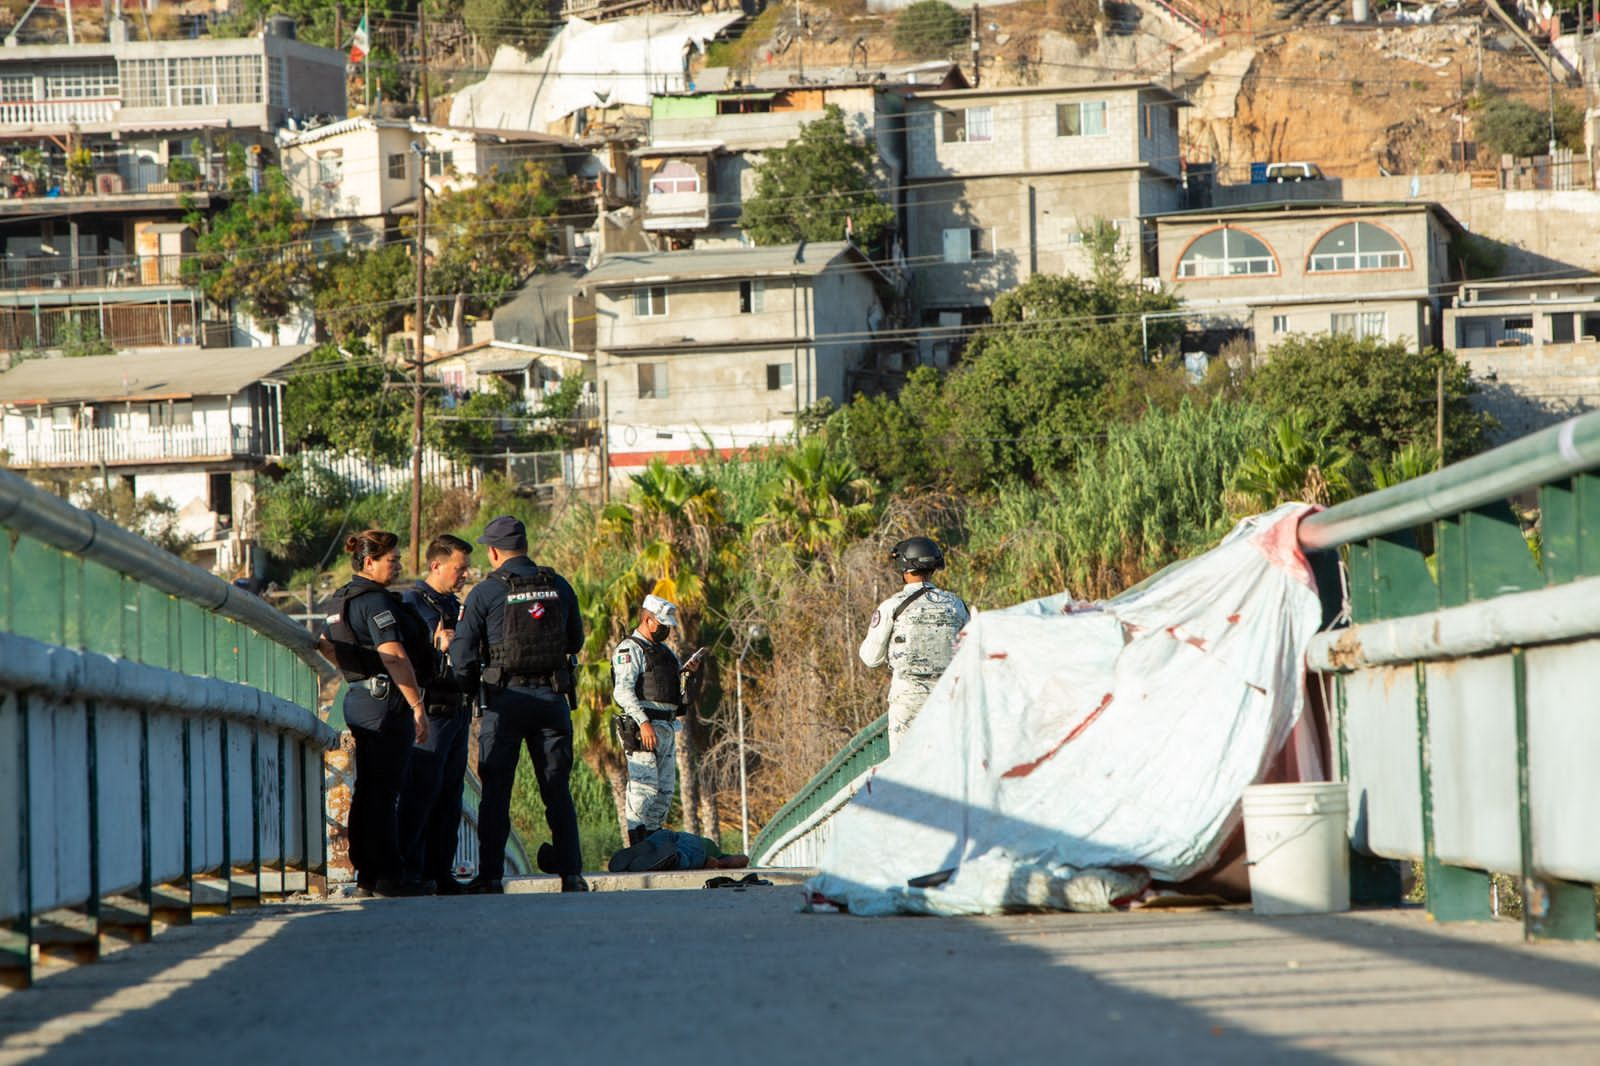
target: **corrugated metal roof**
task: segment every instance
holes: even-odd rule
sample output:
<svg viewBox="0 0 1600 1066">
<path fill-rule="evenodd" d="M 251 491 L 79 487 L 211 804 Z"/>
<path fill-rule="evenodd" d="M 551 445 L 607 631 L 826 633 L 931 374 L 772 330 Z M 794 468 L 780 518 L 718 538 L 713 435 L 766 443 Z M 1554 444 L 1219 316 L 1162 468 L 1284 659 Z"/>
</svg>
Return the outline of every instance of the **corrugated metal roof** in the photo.
<svg viewBox="0 0 1600 1066">
<path fill-rule="evenodd" d="M 656 253 L 626 253 L 609 256 L 581 280 L 586 289 L 648 281 L 676 281 L 733 277 L 778 276 L 809 276 L 818 274 L 847 256 L 865 259 L 848 241 L 834 241 L 747 248 L 718 248 Z"/>
<path fill-rule="evenodd" d="M 176 348 L 143 350 L 125 355 L 30 360 L 0 375 L 0 403 L 18 405 L 133 399 L 151 399 L 233 394 L 262 379 L 269 378 L 311 350 L 309 345 L 254 348 Z"/>
</svg>

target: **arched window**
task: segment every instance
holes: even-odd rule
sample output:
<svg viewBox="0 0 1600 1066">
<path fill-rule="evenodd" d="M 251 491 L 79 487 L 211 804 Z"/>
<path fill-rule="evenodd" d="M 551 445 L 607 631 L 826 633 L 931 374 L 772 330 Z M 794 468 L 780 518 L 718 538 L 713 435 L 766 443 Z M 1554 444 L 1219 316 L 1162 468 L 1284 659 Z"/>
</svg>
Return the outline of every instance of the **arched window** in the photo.
<svg viewBox="0 0 1600 1066">
<path fill-rule="evenodd" d="M 1382 227 L 1368 222 L 1349 222 L 1334 227 L 1323 236 L 1312 250 L 1308 272 L 1326 272 L 1395 269 L 1403 269 L 1409 265 L 1405 249 L 1397 237 Z"/>
<path fill-rule="evenodd" d="M 1225 226 L 1205 233 L 1194 239 L 1184 252 L 1178 264 L 1177 274 L 1178 278 L 1201 278 L 1276 274 L 1279 266 L 1271 249 L 1260 239 L 1242 230 Z"/>
<path fill-rule="evenodd" d="M 650 190 L 652 194 L 700 193 L 700 179 L 696 170 L 689 164 L 681 160 L 673 159 L 662 164 L 650 181 Z"/>
</svg>

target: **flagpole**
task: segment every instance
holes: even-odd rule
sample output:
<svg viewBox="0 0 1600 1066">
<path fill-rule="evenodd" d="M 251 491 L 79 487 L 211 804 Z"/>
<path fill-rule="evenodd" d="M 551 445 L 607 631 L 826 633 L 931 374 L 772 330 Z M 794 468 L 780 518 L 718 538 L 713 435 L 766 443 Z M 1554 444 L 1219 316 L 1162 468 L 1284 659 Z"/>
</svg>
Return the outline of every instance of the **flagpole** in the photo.
<svg viewBox="0 0 1600 1066">
<path fill-rule="evenodd" d="M 365 109 L 370 117 L 371 109 L 370 48 L 370 38 L 369 5 L 364 2 L 363 7 L 363 20 L 362 24 L 368 34 L 368 45 L 363 54 L 363 82 L 365 102 Z"/>
</svg>

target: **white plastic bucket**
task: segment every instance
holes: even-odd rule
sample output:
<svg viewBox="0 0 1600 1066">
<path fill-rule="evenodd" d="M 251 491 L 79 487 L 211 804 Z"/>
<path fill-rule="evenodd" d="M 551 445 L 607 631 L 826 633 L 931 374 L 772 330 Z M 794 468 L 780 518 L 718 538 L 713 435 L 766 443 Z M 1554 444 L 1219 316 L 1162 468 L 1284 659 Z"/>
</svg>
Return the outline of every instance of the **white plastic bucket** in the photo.
<svg viewBox="0 0 1600 1066">
<path fill-rule="evenodd" d="M 1328 913 L 1349 910 L 1349 846 L 1346 833 L 1348 802 L 1347 784 L 1341 782 L 1304 782 L 1250 786 L 1243 791 L 1243 811 L 1253 910 L 1264 915 Z"/>
</svg>

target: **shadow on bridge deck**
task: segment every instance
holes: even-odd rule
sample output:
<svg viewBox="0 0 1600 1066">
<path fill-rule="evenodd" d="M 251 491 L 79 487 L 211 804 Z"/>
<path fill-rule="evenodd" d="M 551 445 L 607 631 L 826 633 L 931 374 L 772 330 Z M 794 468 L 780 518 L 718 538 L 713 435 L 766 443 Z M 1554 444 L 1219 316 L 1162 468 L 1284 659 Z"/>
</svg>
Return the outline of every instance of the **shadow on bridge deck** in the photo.
<svg viewBox="0 0 1600 1066">
<path fill-rule="evenodd" d="M 1149 1062 L 1317 1062 L 1452 1059 L 1470 1050 L 1503 1062 L 1577 1056 L 1600 1046 L 1600 950 L 1593 945 L 1522 945 L 1511 922 L 1436 930 L 1415 910 L 1270 920 L 1239 911 L 1110 915 L 1043 914 L 960 920 L 876 919 L 797 914 L 794 888 L 729 891 L 536 895 L 286 905 L 196 924 L 0 999 L 0 1064 L 284 1059 L 311 1054 L 344 1062 L 649 1060 L 655 1062 L 963 1062 L 1138 1059 Z"/>
</svg>

